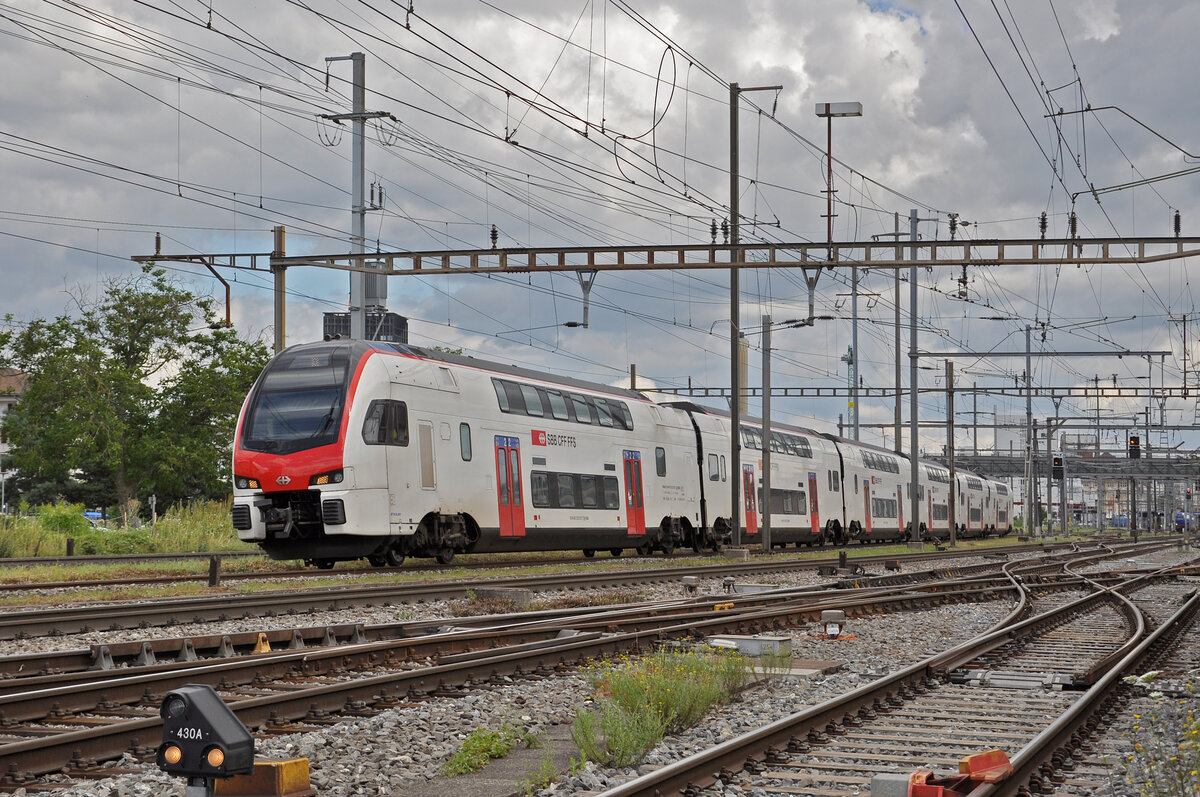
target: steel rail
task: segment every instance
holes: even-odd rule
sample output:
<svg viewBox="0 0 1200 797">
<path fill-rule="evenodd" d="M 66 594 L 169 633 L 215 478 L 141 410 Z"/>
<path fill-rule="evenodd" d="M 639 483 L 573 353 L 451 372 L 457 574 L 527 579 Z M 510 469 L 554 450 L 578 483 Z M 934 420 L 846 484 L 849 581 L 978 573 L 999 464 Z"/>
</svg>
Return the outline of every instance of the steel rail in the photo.
<svg viewBox="0 0 1200 797">
<path fill-rule="evenodd" d="M 317 718 L 346 709 L 353 713 L 387 707 L 398 700 L 471 684 L 482 678 L 550 669 L 577 663 L 580 659 L 613 653 L 622 648 L 636 648 L 657 640 L 724 632 L 746 627 L 771 628 L 795 623 L 797 618 L 819 616 L 820 605 L 812 604 L 813 595 L 793 590 L 793 604 L 766 609 L 749 599 L 741 611 L 718 611 L 715 605 L 693 619 L 666 616 L 666 627 L 649 628 L 632 623 L 633 629 L 601 634 L 586 631 L 575 638 L 525 644 L 520 650 L 490 651 L 482 661 L 474 656 L 449 656 L 445 664 L 336 683 L 298 691 L 234 701 L 230 706 L 249 727 L 278 727 L 287 722 L 308 717 Z M 16 785 L 26 776 L 70 767 L 80 769 L 93 762 L 119 756 L 127 750 L 144 755 L 157 740 L 161 721 L 156 718 L 117 721 L 108 726 L 6 745 L 0 748 L 0 770 L 9 773 L 7 782 Z M 319 651 L 295 651 L 277 654 L 264 661 L 319 673 L 344 666 L 350 649 Z M 1009 639 L 1013 629 L 1000 629 L 1026 611 L 1026 588 L 1012 572 L 1027 562 L 1005 562 L 1007 588 L 1022 596 L 1016 607 L 991 636 L 996 647 Z M 142 702 L 153 703 L 173 681 L 154 681 L 135 675 L 125 680 L 134 690 L 143 690 Z M 946 602 L 949 594 L 933 588 L 922 593 L 907 588 L 895 591 L 894 600 L 911 606 L 921 601 Z M 231 662 L 207 663 L 177 676 L 187 681 L 199 673 L 223 677 L 238 669 Z M 384 656 L 386 648 L 381 642 L 354 646 L 362 656 Z M 967 590 L 988 598 L 995 595 L 996 585 L 979 586 L 977 577 Z M 46 690 L 39 698 L 59 698 L 59 712 L 69 691 Z M 613 625 L 603 612 L 595 612 L 596 623 Z M 881 595 L 859 595 L 866 601 L 881 602 Z M 1016 624 L 1025 627 L 1039 618 Z M 971 649 L 968 660 L 978 652 Z M 843 604 L 846 596 L 837 596 Z"/>
<path fill-rule="evenodd" d="M 337 575 L 372 577 L 383 575 L 436 575 L 451 569 L 497 569 L 544 566 L 591 565 L 598 561 L 582 557 L 555 560 L 533 559 L 515 559 L 479 561 L 465 558 L 449 567 L 431 562 L 416 562 L 396 568 L 353 569 L 337 571 Z M 0 583 L 0 591 L 14 591 L 44 589 L 100 587 L 108 588 L 117 585 L 173 583 L 183 580 L 205 580 L 209 574 L 197 572 L 193 574 L 98 579 L 85 581 L 67 580 L 49 582 L 13 581 Z M 136 561 L 152 557 L 159 560 L 186 558 L 206 559 L 230 556 L 243 558 L 260 554 L 255 553 L 218 552 L 201 554 L 170 554 L 0 559 L 0 573 L 4 572 L 4 565 L 66 565 L 88 561 L 114 563 Z M 851 557 L 855 563 L 873 564 L 894 559 L 902 561 L 921 561 L 934 558 L 979 555 L 978 549 L 963 549 L 948 551 L 935 549 L 934 551 L 896 554 L 874 554 Z M 330 578 L 331 572 L 307 568 L 275 571 L 221 572 L 221 580 L 241 580 L 293 578 Z M 1076 543 L 1037 543 L 998 547 L 993 550 L 1008 553 L 1020 553 L 1035 550 L 1058 550 Z M 805 567 L 836 566 L 840 559 L 836 557 L 802 560 Z M 676 553 L 671 559 L 678 561 L 711 558 L 706 555 Z M 663 557 L 630 557 L 628 561 L 663 563 L 670 561 Z"/>
<path fill-rule="evenodd" d="M 617 610 L 593 610 L 573 616 L 460 630 L 424 636 L 357 643 L 321 648 L 300 648 L 232 658 L 177 662 L 128 670 L 76 672 L 10 681 L 12 688 L 0 694 L 0 716 L 6 722 L 31 721 L 94 709 L 102 703 L 110 708 L 140 702 L 148 688 L 159 694 L 187 682 L 241 684 L 284 677 L 298 667 L 308 672 L 330 668 L 329 661 L 341 669 L 376 665 L 383 662 L 418 661 L 493 648 L 548 643 L 565 630 L 593 634 L 625 632 L 657 633 L 663 628 L 679 628 L 681 623 L 698 634 L 712 624 L 725 628 L 731 623 L 758 633 L 818 620 L 823 610 L 839 608 L 852 617 L 876 613 L 882 609 L 905 610 L 962 602 L 995 600 L 1004 591 L 998 583 L 977 583 L 972 579 L 954 591 L 915 592 L 910 587 L 863 590 L 854 594 L 781 591 L 750 596 L 725 596 L 705 601 L 680 601 L 653 603 Z"/>
<path fill-rule="evenodd" d="M 447 656 L 447 663 L 230 702 L 229 706 L 244 724 L 252 728 L 274 727 L 307 717 L 318 717 L 350 707 L 365 708 L 462 686 L 489 677 L 550 670 L 624 650 L 639 649 L 656 641 L 729 632 L 744 628 L 792 625 L 799 619 L 818 617 L 825 604 L 804 604 L 804 596 L 796 596 L 791 604 L 767 608 L 759 606 L 719 611 L 711 606 L 692 619 L 675 616 L 651 618 L 659 627 L 648 627 L 638 622 L 616 622 L 616 626 L 629 625 L 633 629 L 604 633 L 589 629 L 572 638 L 546 640 L 520 648 L 486 652 L 486 656 Z M 115 722 L 111 725 L 0 746 L 0 771 L 9 773 L 7 782 L 19 786 L 19 773 L 34 775 L 118 757 L 128 750 L 142 755 L 159 739 L 160 717 Z M 374 655 L 381 662 L 388 648 L 412 641 L 345 646 L 326 650 L 284 652 L 250 662 L 212 662 L 161 678 L 148 674 L 112 679 L 93 687 L 89 701 L 95 702 L 95 692 L 115 696 L 118 689 L 140 693 L 143 703 L 152 703 L 179 682 L 245 678 L 246 667 L 319 673 L 342 668 L 351 657 Z M 0 717 L 11 723 L 35 704 L 39 713 L 55 706 L 60 714 L 69 710 L 76 691 L 68 688 L 0 697 Z M 910 605 L 923 600 L 938 604 L 948 602 L 948 594 L 935 592 L 919 595 L 898 591 L 892 599 Z M 614 620 L 597 613 L 595 624 L 613 626 Z M 881 603 L 885 596 L 876 595 L 862 600 Z M 992 598 L 996 591 L 989 587 L 985 595 Z M 979 594 L 974 586 L 966 593 Z"/>
<path fill-rule="evenodd" d="M 362 605 L 385 605 L 389 603 L 457 599 L 482 586 L 555 590 L 639 585 L 693 576 L 760 575 L 813 568 L 812 562 L 801 560 L 766 561 L 600 572 L 571 572 L 537 576 L 410 583 L 316 589 L 299 594 L 293 589 L 242 595 L 223 594 L 145 602 L 7 612 L 0 618 L 0 639 L 19 639 L 51 632 L 74 633 L 108 629 L 113 630 L 179 623 L 267 616 L 294 615 L 303 610 L 331 610 Z M 946 552 L 911 554 L 906 561 L 943 557 Z M 905 557 L 877 555 L 867 561 L 882 562 Z M 1032 550 L 1047 550 L 1036 546 Z"/>
<path fill-rule="evenodd" d="M 603 792 L 602 797 L 645 797 L 677 793 L 692 794 L 716 781 L 721 774 L 740 770 L 752 761 L 756 767 L 763 760 L 777 757 L 809 729 L 842 722 L 851 724 L 860 712 L 869 713 L 883 708 L 887 701 L 897 695 L 907 695 L 924 690 L 926 682 L 1018 638 L 1031 635 L 1047 624 L 1060 624 L 1063 618 L 1077 614 L 1091 606 L 1113 600 L 1109 591 L 1099 591 L 1083 597 L 1048 612 L 1022 620 L 1017 619 L 1024 609 L 1020 606 L 992 630 L 962 644 L 811 708 L 789 716 Z M 1013 583 L 1025 594 L 1026 588 L 1014 574 Z"/>
<path fill-rule="evenodd" d="M 6 679 L 24 684 L 40 679 L 44 682 L 67 680 L 60 675 L 91 670 L 105 670 L 157 664 L 163 658 L 185 662 L 215 657 L 224 658 L 247 654 L 264 646 L 298 648 L 418 636 L 436 632 L 451 621 L 439 619 L 433 620 L 367 625 L 349 623 L 283 628 L 94 644 L 87 648 L 0 657 L 0 688 Z M 844 578 L 832 584 L 789 588 L 793 591 L 814 594 L 825 591 L 906 586 L 920 591 L 960 588 L 967 577 L 992 578 L 1000 563 L 986 563 L 886 576 L 863 575 Z M 584 607 L 552 609 L 482 617 L 459 617 L 452 620 L 454 626 L 499 628 L 509 623 L 529 623 L 544 619 L 576 618 L 593 610 Z M 1036 578 L 1043 588 L 1070 589 L 1085 583 L 1046 574 L 1061 566 L 1049 560 L 1016 560 L 1024 578 Z M 689 600 L 702 603 L 707 596 L 694 596 Z M 748 597 L 744 594 L 735 595 L 744 604 Z M 627 604 L 633 609 L 646 604 Z M 770 592 L 778 597 L 779 589 Z"/>
<path fill-rule="evenodd" d="M 1002 783 L 982 785 L 970 792 L 969 797 L 1014 797 L 1044 779 L 1066 759 L 1094 726 L 1093 717 L 1104 709 L 1124 677 L 1135 671 L 1154 647 L 1180 634 L 1195 617 L 1200 606 L 1200 593 L 1193 592 L 1188 600 L 1169 618 L 1131 650 L 1093 685 L 1075 704 L 1010 759 L 1014 770 Z"/>
</svg>

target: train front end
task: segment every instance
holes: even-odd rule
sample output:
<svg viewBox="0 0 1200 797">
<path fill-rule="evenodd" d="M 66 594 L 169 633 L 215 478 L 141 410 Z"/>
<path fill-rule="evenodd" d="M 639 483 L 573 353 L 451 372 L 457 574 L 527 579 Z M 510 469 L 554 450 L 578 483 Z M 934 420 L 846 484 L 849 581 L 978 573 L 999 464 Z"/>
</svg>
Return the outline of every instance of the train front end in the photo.
<svg viewBox="0 0 1200 797">
<path fill-rule="evenodd" d="M 322 566 L 331 566 L 335 561 L 360 558 L 375 552 L 388 528 L 387 477 L 347 464 L 347 431 L 355 395 L 370 390 L 372 347 L 359 341 L 332 341 L 292 346 L 274 357 L 264 370 L 244 403 L 239 419 L 233 452 L 234 496 L 231 519 L 241 541 L 257 543 L 273 559 L 299 559 Z"/>
</svg>

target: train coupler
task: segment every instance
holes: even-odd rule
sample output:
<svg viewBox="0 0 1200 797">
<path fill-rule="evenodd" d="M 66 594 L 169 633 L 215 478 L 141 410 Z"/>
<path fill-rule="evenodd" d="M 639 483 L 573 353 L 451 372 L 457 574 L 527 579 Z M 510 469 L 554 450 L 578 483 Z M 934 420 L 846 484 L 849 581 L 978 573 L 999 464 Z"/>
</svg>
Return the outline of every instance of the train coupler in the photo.
<svg viewBox="0 0 1200 797">
<path fill-rule="evenodd" d="M 990 750 L 962 757 L 959 762 L 959 774 L 946 777 L 936 777 L 931 770 L 920 769 L 910 773 L 879 773 L 871 779 L 871 797 L 963 797 L 984 783 L 999 783 L 1011 774 L 1013 769 L 1006 752 L 999 750 Z"/>
</svg>

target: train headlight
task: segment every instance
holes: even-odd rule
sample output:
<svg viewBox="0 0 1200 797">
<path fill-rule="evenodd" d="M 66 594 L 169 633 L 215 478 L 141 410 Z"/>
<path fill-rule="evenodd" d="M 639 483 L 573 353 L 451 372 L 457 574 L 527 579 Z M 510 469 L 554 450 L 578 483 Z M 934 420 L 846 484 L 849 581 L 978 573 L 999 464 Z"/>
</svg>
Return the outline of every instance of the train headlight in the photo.
<svg viewBox="0 0 1200 797">
<path fill-rule="evenodd" d="M 234 483 L 236 488 L 241 489 L 260 489 L 260 482 L 256 479 L 240 476 L 235 476 Z"/>
<path fill-rule="evenodd" d="M 344 474 L 342 469 L 335 470 L 315 475 L 310 479 L 309 486 L 319 486 L 333 484 L 338 484 L 342 482 L 344 478 Z"/>
</svg>

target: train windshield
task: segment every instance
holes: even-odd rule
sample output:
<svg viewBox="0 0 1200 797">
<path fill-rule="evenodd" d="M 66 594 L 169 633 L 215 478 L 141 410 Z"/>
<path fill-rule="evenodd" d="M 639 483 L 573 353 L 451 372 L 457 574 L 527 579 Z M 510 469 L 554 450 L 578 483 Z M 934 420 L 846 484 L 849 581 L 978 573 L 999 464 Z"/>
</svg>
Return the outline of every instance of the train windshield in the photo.
<svg viewBox="0 0 1200 797">
<path fill-rule="evenodd" d="M 257 385 L 246 415 L 241 443 L 243 449 L 284 454 L 331 444 L 337 441 L 351 367 L 351 346 L 344 343 L 307 347 L 299 351 L 284 351 L 269 363 Z"/>
</svg>

